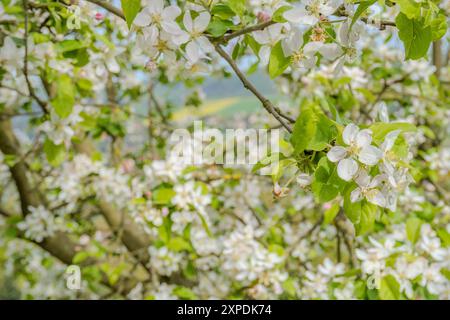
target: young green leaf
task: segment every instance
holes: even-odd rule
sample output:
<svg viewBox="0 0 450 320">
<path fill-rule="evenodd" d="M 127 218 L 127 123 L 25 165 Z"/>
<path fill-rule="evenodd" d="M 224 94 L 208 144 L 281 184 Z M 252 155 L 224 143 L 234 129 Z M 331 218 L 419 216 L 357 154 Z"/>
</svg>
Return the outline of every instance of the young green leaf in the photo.
<svg viewBox="0 0 450 320">
<path fill-rule="evenodd" d="M 55 110 L 56 114 L 62 118 L 66 118 L 71 114 L 75 101 L 75 89 L 72 80 L 69 75 L 65 74 L 61 74 L 55 82 L 56 88 L 56 97 L 50 102 Z"/>
<path fill-rule="evenodd" d="M 281 45 L 281 41 L 279 41 L 272 49 L 269 60 L 269 74 L 271 78 L 275 78 L 282 74 L 290 64 L 290 58 L 285 56 Z"/>
<path fill-rule="evenodd" d="M 379 291 L 379 295 L 380 299 L 385 300 L 396 300 L 400 299 L 400 286 L 396 280 L 393 275 L 387 275 L 381 279 Z"/>
<path fill-rule="evenodd" d="M 64 144 L 57 145 L 53 143 L 54 142 L 47 138 L 44 143 L 43 148 L 48 161 L 52 166 L 59 166 L 65 158 L 65 152 L 66 150 Z"/>
<path fill-rule="evenodd" d="M 414 0 L 395 0 L 395 1 L 400 7 L 400 11 L 404 14 L 409 18 L 412 19 L 418 17 L 420 17 L 421 11 L 421 6 Z"/>
<path fill-rule="evenodd" d="M 339 211 L 340 207 L 339 203 L 334 203 L 330 208 L 325 211 L 324 215 L 324 219 L 323 224 L 330 224 L 334 219 L 337 215 Z"/>
<path fill-rule="evenodd" d="M 369 128 L 373 133 L 373 141 L 378 144 L 382 143 L 386 135 L 390 132 L 396 130 L 401 130 L 401 132 L 413 132 L 417 130 L 417 129 L 413 124 L 405 122 L 394 122 L 388 123 L 379 122 L 372 124 Z"/>
<path fill-rule="evenodd" d="M 312 190 L 317 200 L 321 202 L 325 202 L 333 200 L 339 193 L 339 191 L 345 187 L 346 182 L 339 178 L 337 174 L 337 170 L 336 165 L 329 161 L 325 155 L 320 160 L 314 175 L 313 181 L 311 185 Z"/>
<path fill-rule="evenodd" d="M 406 231 L 408 240 L 412 243 L 416 243 L 419 238 L 420 234 L 421 224 L 422 226 L 422 220 L 413 216 L 406 221 Z"/>
<path fill-rule="evenodd" d="M 129 28 L 131 28 L 131 26 L 136 16 L 140 10 L 140 0 L 121 0 L 121 3 L 122 9 L 124 13 L 125 19 Z"/>
<path fill-rule="evenodd" d="M 405 51 L 405 58 L 415 60 L 419 59 L 423 57 L 427 54 L 429 48 L 432 40 L 432 30 L 430 26 L 426 26 L 423 18 L 419 20 L 415 18 L 413 19 L 408 18 L 404 13 L 399 13 L 396 18 L 396 24 L 399 31 L 399 36 L 402 41 L 404 45 Z"/>
<path fill-rule="evenodd" d="M 350 25 L 350 30 L 359 18 L 370 6 L 374 4 L 377 0 L 369 0 L 367 1 L 363 1 L 359 4 L 357 9 L 354 14 Z"/>
<path fill-rule="evenodd" d="M 296 121 L 291 138 L 291 141 L 294 147 L 295 153 L 298 154 L 306 150 L 320 151 L 326 148 L 328 144 L 337 134 L 337 130 L 333 121 L 328 118 L 318 106 L 313 103 L 307 103 L 302 106 L 300 115 Z"/>
</svg>

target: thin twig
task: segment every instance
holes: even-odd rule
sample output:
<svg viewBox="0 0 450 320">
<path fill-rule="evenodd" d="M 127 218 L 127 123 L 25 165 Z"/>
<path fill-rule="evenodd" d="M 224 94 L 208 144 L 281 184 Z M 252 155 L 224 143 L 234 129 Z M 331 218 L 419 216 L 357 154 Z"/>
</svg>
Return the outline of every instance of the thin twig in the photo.
<svg viewBox="0 0 450 320">
<path fill-rule="evenodd" d="M 109 3 L 102 0 L 87 0 L 87 1 L 97 5 L 112 13 L 113 14 L 122 19 L 125 20 L 125 16 L 123 12 L 118 8 L 114 6 Z"/>
<path fill-rule="evenodd" d="M 245 34 L 260 30 L 262 30 L 271 25 L 277 23 L 271 20 L 269 21 L 264 22 L 236 31 L 229 34 L 225 34 L 220 40 L 224 43 L 226 43 L 232 39 L 240 36 Z"/>
<path fill-rule="evenodd" d="M 28 2 L 27 0 L 23 0 L 24 20 L 24 39 L 25 45 L 24 43 L 25 48 L 24 61 L 24 66 L 23 70 L 28 89 L 29 93 L 39 105 L 44 112 L 44 113 L 48 113 L 46 103 L 37 96 L 31 83 L 29 78 L 28 69 Z"/>
<path fill-rule="evenodd" d="M 149 94 L 150 94 L 150 98 L 154 105 L 157 112 L 160 116 L 162 120 L 163 123 L 167 124 L 167 118 L 164 113 L 161 107 L 161 106 L 157 100 L 153 93 L 153 91 L 150 91 Z"/>
<path fill-rule="evenodd" d="M 296 244 L 297 244 L 302 240 L 307 238 L 322 224 L 323 220 L 324 217 L 322 215 L 317 222 L 304 234 L 299 236 L 297 239 L 292 242 L 294 244 L 286 250 L 286 254 L 289 256 L 294 249 Z"/>
<path fill-rule="evenodd" d="M 291 127 L 285 121 L 281 115 L 277 113 L 274 106 L 271 101 L 261 94 L 256 88 L 245 76 L 239 68 L 235 62 L 223 49 L 220 44 L 215 44 L 216 51 L 224 58 L 236 74 L 242 83 L 244 87 L 253 93 L 258 99 L 262 104 L 265 109 L 277 119 L 284 128 L 290 133 L 292 133 Z"/>
</svg>

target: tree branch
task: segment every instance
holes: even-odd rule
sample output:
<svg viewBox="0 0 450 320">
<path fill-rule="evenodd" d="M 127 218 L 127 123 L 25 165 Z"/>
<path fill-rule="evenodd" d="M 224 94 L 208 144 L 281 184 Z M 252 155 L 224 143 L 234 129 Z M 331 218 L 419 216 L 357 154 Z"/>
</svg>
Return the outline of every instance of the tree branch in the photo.
<svg viewBox="0 0 450 320">
<path fill-rule="evenodd" d="M 220 38 L 221 43 L 226 43 L 232 39 L 240 36 L 245 34 L 260 30 L 262 30 L 271 25 L 277 23 L 274 21 L 268 21 L 264 22 L 251 26 L 247 27 L 243 29 L 227 34 L 226 34 Z"/>
<path fill-rule="evenodd" d="M 235 62 L 223 49 L 220 44 L 215 43 L 215 47 L 218 54 L 224 58 L 236 74 L 242 83 L 244 87 L 253 93 L 258 99 L 262 104 L 265 109 L 277 119 L 284 128 L 290 133 L 292 133 L 291 127 L 287 124 L 283 118 L 276 110 L 274 106 L 271 101 L 261 94 L 256 88 L 245 76 L 239 68 Z"/>
<path fill-rule="evenodd" d="M 87 1 L 97 5 L 112 13 L 113 14 L 122 19 L 125 20 L 125 18 L 124 14 L 121 9 L 118 8 L 105 1 L 101 0 L 87 0 Z"/>
<path fill-rule="evenodd" d="M 47 107 L 46 103 L 37 96 L 31 83 L 29 78 L 28 69 L 28 0 L 23 0 L 24 20 L 24 44 L 25 48 L 24 61 L 23 60 L 24 66 L 23 71 L 27 85 L 30 96 L 34 98 L 34 99 L 45 113 L 48 113 Z"/>
<path fill-rule="evenodd" d="M 436 70 L 435 69 L 435 74 L 438 79 L 440 78 L 441 71 L 442 65 L 443 67 L 442 50 L 442 40 L 440 39 L 433 43 L 433 65 L 435 66 Z"/>
</svg>

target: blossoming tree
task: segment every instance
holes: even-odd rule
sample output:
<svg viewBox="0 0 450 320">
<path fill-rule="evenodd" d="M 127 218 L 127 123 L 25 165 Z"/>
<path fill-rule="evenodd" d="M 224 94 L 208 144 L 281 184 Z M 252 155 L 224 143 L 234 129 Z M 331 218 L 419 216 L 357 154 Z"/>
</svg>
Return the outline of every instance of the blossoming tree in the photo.
<svg viewBox="0 0 450 320">
<path fill-rule="evenodd" d="M 144 0 L 1 0 L 0 9 L 0 297 L 40 298 L 223 299 L 450 299 L 449 119 L 450 75 L 447 24 L 450 2 L 431 0 L 313 0 L 291 1 L 269 0 L 206 0 L 184 1 Z M 198 165 L 183 164 L 167 152 L 168 138 L 180 122 L 175 122 L 174 111 L 203 104 L 203 81 L 231 77 L 250 92 L 262 107 L 249 113 L 237 112 L 232 119 L 212 117 L 206 125 L 228 124 L 282 130 L 279 150 L 268 154 L 254 166 L 232 166 L 206 163 Z M 66 283 L 68 265 L 79 266 L 81 283 L 76 289 Z M 277 94 L 268 94 L 257 85 L 261 78 Z M 270 176 L 258 174 L 270 166 Z"/>
</svg>

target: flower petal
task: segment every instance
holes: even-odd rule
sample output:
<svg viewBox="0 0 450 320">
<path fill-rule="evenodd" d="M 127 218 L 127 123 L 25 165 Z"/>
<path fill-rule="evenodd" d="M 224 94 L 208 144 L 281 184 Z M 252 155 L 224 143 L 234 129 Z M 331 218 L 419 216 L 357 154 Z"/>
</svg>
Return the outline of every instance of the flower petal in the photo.
<svg viewBox="0 0 450 320">
<path fill-rule="evenodd" d="M 150 24 L 150 20 L 151 18 L 147 11 L 145 9 L 140 12 L 139 12 L 133 21 L 133 24 L 139 27 L 144 27 L 149 25 Z"/>
<path fill-rule="evenodd" d="M 360 131 L 359 131 L 356 136 L 356 145 L 360 148 L 362 148 L 371 144 L 372 140 L 372 131 L 368 129 L 364 129 Z"/>
<path fill-rule="evenodd" d="M 342 179 L 346 181 L 350 181 L 356 173 L 358 169 L 358 165 L 356 161 L 352 159 L 346 158 L 348 159 L 344 159 L 339 162 L 337 168 L 338 176 Z"/>
<path fill-rule="evenodd" d="M 271 52 L 271 47 L 266 45 L 261 47 L 259 52 L 259 56 L 261 60 L 261 65 L 265 66 L 266 65 L 269 63 L 269 60 Z"/>
<path fill-rule="evenodd" d="M 314 56 L 316 53 L 317 52 L 319 51 L 323 44 L 321 42 L 315 41 L 313 41 L 306 44 L 303 49 L 304 54 L 308 57 Z"/>
<path fill-rule="evenodd" d="M 256 42 L 263 45 L 269 43 L 269 35 L 267 31 L 265 30 L 261 30 L 253 32 L 253 36 Z"/>
<path fill-rule="evenodd" d="M 165 20 L 166 21 L 162 21 L 161 24 L 162 29 L 168 33 L 176 35 L 180 33 L 181 33 L 181 29 L 175 21 Z"/>
<path fill-rule="evenodd" d="M 178 17 L 181 13 L 181 9 L 177 6 L 175 5 L 170 5 L 163 10 L 162 16 L 163 20 L 173 20 Z"/>
<path fill-rule="evenodd" d="M 151 0 L 153 1 L 148 1 L 148 3 L 147 7 L 149 11 L 149 12 L 154 13 L 161 13 L 164 7 L 164 0 Z"/>
<path fill-rule="evenodd" d="M 386 200 L 384 196 L 380 190 L 376 189 L 373 189 L 368 192 L 367 191 L 366 197 L 368 201 L 372 203 L 381 207 L 385 207 L 386 205 Z"/>
<path fill-rule="evenodd" d="M 335 43 L 328 43 L 322 45 L 319 50 L 320 53 L 325 59 L 330 60 L 334 60 L 339 57 L 343 53 L 341 48 L 340 47 L 340 46 Z"/>
<path fill-rule="evenodd" d="M 359 131 L 359 127 L 352 123 L 350 123 L 344 129 L 342 137 L 344 142 L 348 145 L 349 145 L 354 141 L 355 141 L 356 136 Z"/>
<path fill-rule="evenodd" d="M 389 132 L 385 137 L 385 139 L 381 146 L 381 149 L 385 152 L 390 150 L 393 146 L 401 131 L 402 130 L 396 130 Z"/>
<path fill-rule="evenodd" d="M 186 54 L 189 61 L 193 64 L 195 64 L 200 58 L 200 49 L 197 44 L 193 41 L 190 41 L 186 46 Z"/>
<path fill-rule="evenodd" d="M 174 35 L 171 40 L 176 45 L 181 45 L 185 43 L 190 40 L 190 35 L 186 32 L 184 30 L 180 30 L 180 32 Z"/>
<path fill-rule="evenodd" d="M 361 188 L 356 188 L 351 192 L 350 197 L 350 199 L 352 203 L 357 202 L 361 200 L 362 200 Z"/>
<path fill-rule="evenodd" d="M 310 185 L 312 181 L 312 177 L 309 175 L 305 173 L 302 173 L 298 175 L 297 179 L 297 183 L 302 187 L 304 187 Z"/>
<path fill-rule="evenodd" d="M 376 147 L 370 145 L 365 147 L 359 152 L 358 157 L 359 161 L 364 164 L 369 165 L 374 165 L 378 163 L 382 156 L 382 152 Z"/>
<path fill-rule="evenodd" d="M 193 23 L 191 15 L 189 10 L 188 9 L 184 15 L 183 19 L 183 23 L 185 27 L 188 32 L 192 33 L 193 29 Z"/>
<path fill-rule="evenodd" d="M 347 150 L 343 147 L 339 146 L 335 146 L 331 148 L 327 154 L 328 159 L 333 162 L 336 162 L 341 160 L 345 158 L 347 154 Z"/>
<path fill-rule="evenodd" d="M 293 8 L 284 12 L 283 17 L 288 21 L 292 23 L 301 23 L 306 14 L 307 13 L 305 9 L 303 8 Z"/>
<path fill-rule="evenodd" d="M 208 39 L 204 36 L 201 36 L 197 38 L 196 41 L 200 48 L 206 53 L 210 53 L 214 51 L 214 47 Z"/>
<path fill-rule="evenodd" d="M 210 15 L 208 12 L 204 11 L 203 11 L 195 18 L 194 23 L 194 28 L 196 33 L 201 33 L 206 30 L 207 27 L 210 21 L 211 16 Z"/>
<path fill-rule="evenodd" d="M 356 177 L 355 178 L 356 183 L 361 187 L 366 188 L 369 186 L 370 182 L 370 178 L 366 170 L 360 168 L 357 173 Z"/>
</svg>

